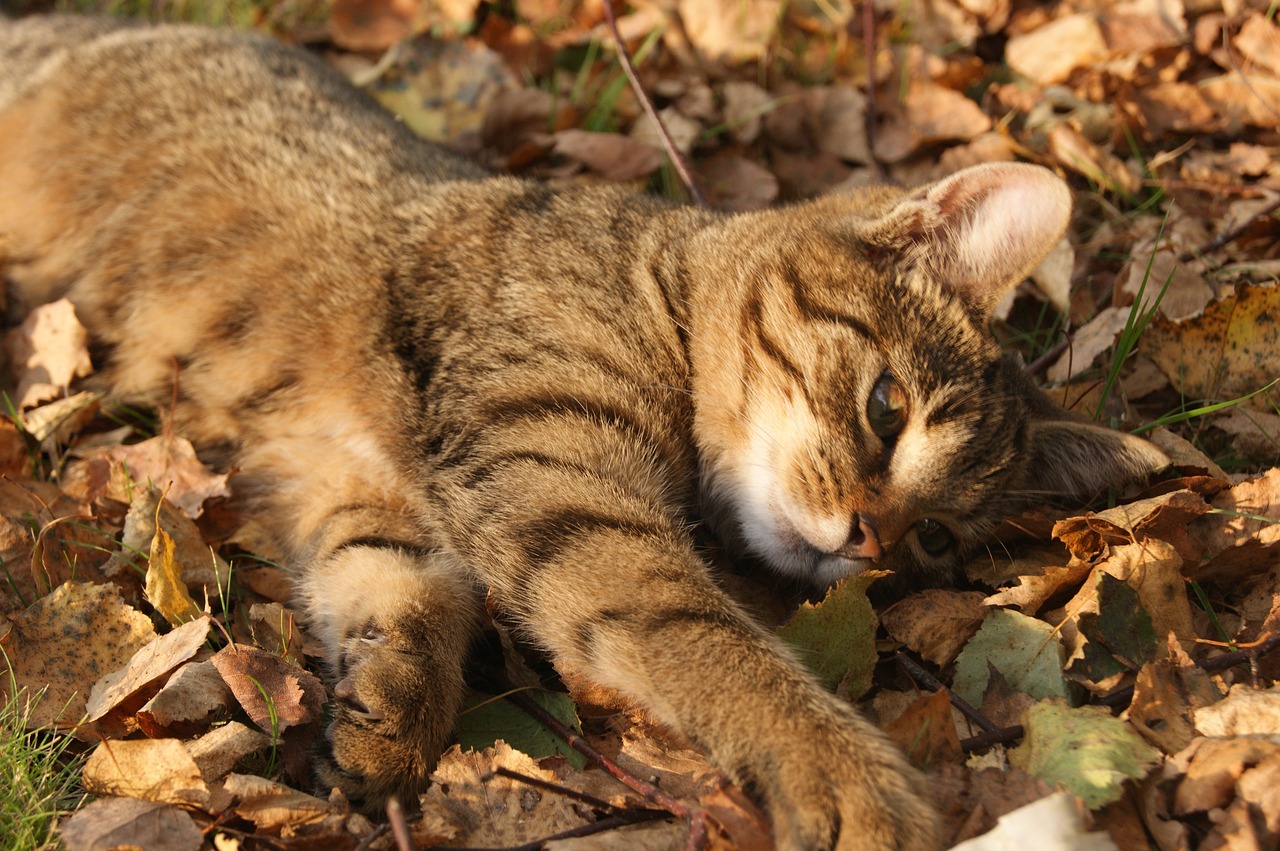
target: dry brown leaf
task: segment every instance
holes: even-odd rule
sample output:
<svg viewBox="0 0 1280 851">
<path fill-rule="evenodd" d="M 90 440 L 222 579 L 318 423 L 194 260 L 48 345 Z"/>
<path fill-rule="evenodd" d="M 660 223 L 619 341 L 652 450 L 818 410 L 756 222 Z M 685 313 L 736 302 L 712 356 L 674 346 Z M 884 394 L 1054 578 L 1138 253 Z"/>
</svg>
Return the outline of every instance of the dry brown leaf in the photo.
<svg viewBox="0 0 1280 851">
<path fill-rule="evenodd" d="M 183 577 L 184 567 L 175 557 L 175 542 L 159 522 L 160 506 L 156 506 L 156 529 L 150 544 L 148 563 L 145 579 L 145 594 L 148 601 L 160 615 L 172 625 L 176 626 L 201 617 L 201 609 L 192 598 Z"/>
<path fill-rule="evenodd" d="M 1060 165 L 1083 176 L 1111 192 L 1122 194 L 1134 194 L 1141 188 L 1141 179 L 1125 165 L 1123 160 L 1097 146 L 1072 125 L 1062 122 L 1055 125 L 1048 131 L 1047 138 L 1050 152 Z"/>
<path fill-rule="evenodd" d="M 1192 577 L 1203 580 L 1215 578 L 1228 579 L 1234 576 L 1257 576 L 1275 561 L 1270 548 L 1280 540 L 1280 469 L 1274 468 L 1258 477 L 1238 484 L 1214 497 L 1212 507 L 1220 513 L 1207 517 L 1197 525 L 1196 532 L 1204 542 L 1208 563 L 1199 567 Z"/>
<path fill-rule="evenodd" d="M 1148 539 L 1142 542 L 1115 547 L 1109 556 L 1098 564 L 1098 568 L 1131 585 L 1137 593 L 1142 606 L 1150 615 L 1157 637 L 1171 633 L 1177 638 L 1183 649 L 1189 651 L 1194 647 L 1196 635 L 1181 569 L 1183 562 L 1176 550 L 1164 540 Z M 1074 604 L 1069 604 L 1069 610 L 1075 611 Z"/>
<path fill-rule="evenodd" d="M 231 645 L 214 654 L 211 661 L 248 715 L 265 732 L 275 734 L 296 727 L 309 725 L 319 720 L 325 697 L 323 685 L 314 675 L 270 653 L 243 645 Z M 274 706 L 268 707 L 268 698 Z"/>
<path fill-rule="evenodd" d="M 702 124 L 681 114 L 674 106 L 668 106 L 659 111 L 659 115 L 675 148 L 684 156 L 688 157 L 704 129 Z M 644 143 L 658 151 L 665 151 L 664 142 L 656 125 L 646 112 L 635 121 L 630 134 L 630 138 Z"/>
<path fill-rule="evenodd" d="M 1233 685 L 1226 698 L 1214 704 L 1197 709 L 1195 713 L 1195 728 L 1199 734 L 1208 737 L 1228 737 L 1258 735 L 1280 736 L 1280 686 L 1264 689 L 1260 689 L 1244 684 Z"/>
<path fill-rule="evenodd" d="M 1280 76 L 1280 28 L 1272 18 L 1253 12 L 1244 22 L 1234 40 L 1234 46 L 1249 61 Z"/>
<path fill-rule="evenodd" d="M 1218 115 L 1226 133 L 1240 134 L 1243 125 L 1266 129 L 1275 128 L 1280 122 L 1280 80 L 1265 74 L 1245 74 L 1232 72 L 1199 82 L 1200 90 Z"/>
<path fill-rule="evenodd" d="M 1102 31 L 1093 15 L 1084 13 L 1063 16 L 1028 33 L 1011 38 L 1005 48 L 1006 59 L 1011 68 L 1034 82 L 1042 85 L 1064 81 L 1077 69 L 1087 66 L 1109 53 Z"/>
<path fill-rule="evenodd" d="M 1246 457 L 1257 460 L 1280 461 L 1280 417 L 1272 413 L 1234 408 L 1224 414 L 1213 419 L 1211 424 L 1233 436 L 1232 446 L 1235 451 Z"/>
<path fill-rule="evenodd" d="M 421 0 L 334 0 L 330 13 L 328 24 L 329 32 L 335 43 L 349 50 L 360 51 L 384 51 L 413 34 L 415 27 L 421 20 L 420 14 Z"/>
<path fill-rule="evenodd" d="M 19 380 L 16 395 L 19 409 L 32 407 L 40 402 L 59 397 L 75 378 L 89 375 L 93 370 L 87 347 L 87 332 L 76 317 L 73 305 L 66 298 L 32 309 L 19 328 L 9 332 L 4 339 L 10 363 Z"/>
<path fill-rule="evenodd" d="M 749 159 L 729 153 L 722 152 L 698 162 L 697 177 L 700 185 L 712 205 L 718 208 L 733 211 L 745 211 L 762 209 L 777 198 L 779 187 L 777 179 L 771 172 Z"/>
<path fill-rule="evenodd" d="M 582 163 L 600 176 L 610 180 L 625 181 L 637 179 L 656 171 L 662 164 L 662 154 L 648 143 L 613 133 L 590 132 L 576 129 L 567 129 L 554 134 L 554 153 Z"/>
<path fill-rule="evenodd" d="M 319 822 L 336 813 L 335 807 L 328 802 L 268 779 L 256 776 L 232 773 L 225 778 L 222 785 L 226 792 L 239 800 L 234 809 L 239 815 L 251 821 L 260 829 L 276 829 L 286 826 L 295 826 Z"/>
<path fill-rule="evenodd" d="M 193 519 L 201 515 L 205 500 L 215 497 L 226 497 L 231 495 L 227 485 L 228 475 L 211 473 L 199 460 L 190 441 L 184 438 L 161 435 L 137 444 L 112 448 L 105 453 L 108 457 L 123 463 L 136 483 L 151 483 L 162 490 L 168 485 L 167 499 Z"/>
<path fill-rule="evenodd" d="M 1280 286 L 1243 286 L 1232 295 L 1208 305 L 1199 317 L 1178 323 L 1156 318 L 1138 341 L 1141 350 L 1155 361 L 1184 396 L 1195 399 L 1228 399 L 1242 397 L 1260 389 L 1280 376 L 1280 325 L 1275 318 L 1280 315 Z M 1267 410 L 1271 404 L 1264 393 L 1242 403 L 1252 408 Z"/>
<path fill-rule="evenodd" d="M 42 442 L 52 438 L 59 444 L 69 444 L 73 436 L 92 421 L 100 409 L 101 394 L 89 391 L 83 391 L 22 412 L 21 417 L 24 430 L 38 441 Z"/>
<path fill-rule="evenodd" d="M 926 768 L 939 762 L 963 762 L 963 756 L 958 735 L 952 717 L 949 692 L 945 689 L 923 694 L 895 719 L 882 728 L 917 767 Z"/>
<path fill-rule="evenodd" d="M 929 589 L 907 597 L 880 613 L 880 621 L 890 636 L 940 667 L 949 665 L 978 628 L 989 610 L 983 601 L 984 594 L 977 592 L 963 592 L 945 589 Z"/>
<path fill-rule="evenodd" d="M 211 661 L 205 660 L 184 665 L 174 673 L 156 695 L 138 710 L 137 720 L 144 733 L 153 738 L 191 734 L 208 728 L 213 720 L 228 713 L 234 696 Z"/>
<path fill-rule="evenodd" d="M 88 721 L 102 721 L 102 729 L 110 734 L 123 735 L 132 725 L 131 716 L 160 689 L 159 681 L 175 668 L 193 657 L 204 643 L 209 633 L 210 621 L 202 617 L 182 625 L 165 635 L 157 637 L 136 652 L 125 667 L 104 675 L 94 684 L 87 702 Z M 106 718 L 110 712 L 112 719 Z"/>
<path fill-rule="evenodd" d="M 1046 374 L 1050 381 L 1062 382 L 1091 368 L 1094 361 L 1099 355 L 1111 348 L 1126 324 L 1129 310 L 1117 307 L 1106 307 L 1072 335 L 1070 346 L 1048 370 Z"/>
<path fill-rule="evenodd" d="M 214 596 L 218 595 L 218 588 L 227 584 L 231 568 L 205 541 L 203 535 L 191 518 L 166 499 L 162 500 L 161 490 L 153 487 L 133 486 L 132 499 L 126 516 L 120 551 L 104 569 L 106 575 L 113 576 L 126 569 L 135 569 L 143 562 L 138 553 L 148 553 L 156 536 L 157 508 L 161 527 L 174 541 L 174 560 L 182 566 L 181 581 L 190 588 L 199 588 Z"/>
<path fill-rule="evenodd" d="M 730 63 L 753 60 L 761 56 L 774 37 L 782 5 L 781 0 L 678 0 L 677 7 L 685 32 L 695 48 L 709 61 Z"/>
<path fill-rule="evenodd" d="M 984 601 L 990 607 L 1016 606 L 1024 614 L 1032 615 L 1039 611 L 1047 602 L 1079 587 L 1092 570 L 1092 566 L 1087 560 L 1073 559 L 1065 565 L 1048 566 L 1041 575 L 1024 575 L 1019 578 L 1018 585 L 1001 590 Z"/>
<path fill-rule="evenodd" d="M 150 619 L 123 602 L 115 586 L 67 582 L 11 618 L 12 631 L 4 638 L 4 647 L 18 687 L 28 689 L 29 695 L 47 687 L 46 693 L 32 712 L 29 723 L 32 727 L 76 725 L 84 715 L 91 686 L 105 675 L 121 668 L 156 635 Z M 9 677 L 2 677 L 6 695 L 9 689 Z"/>
<path fill-rule="evenodd" d="M 528 756 L 499 741 L 491 748 L 463 753 L 456 745 L 443 755 L 432 777 L 433 783 L 423 800 L 446 808 L 463 828 L 456 844 L 483 847 L 503 847 L 522 844 L 578 826 L 592 820 L 590 809 L 583 804 L 510 778 L 492 775 L 498 767 L 551 782 L 557 781 L 555 773 L 542 768 Z"/>
<path fill-rule="evenodd" d="M 769 820 L 758 806 L 736 787 L 724 787 L 701 799 L 700 803 L 724 833 L 730 847 L 736 851 L 775 851 Z M 678 848 L 686 844 L 688 832 L 683 824 L 678 824 L 681 829 L 676 842 L 665 846 L 653 845 L 654 851 Z M 627 846 L 618 846 L 620 851 Z"/>
<path fill-rule="evenodd" d="M 241 760 L 270 746 L 271 742 L 269 737 L 238 722 L 231 721 L 186 744 L 187 749 L 207 782 L 219 780 L 232 771 Z"/>
<path fill-rule="evenodd" d="M 1158 538 L 1176 544 L 1180 553 L 1193 564 L 1198 562 L 1202 548 L 1200 542 L 1187 534 L 1186 527 L 1191 520 L 1206 513 L 1209 507 L 1200 495 L 1190 490 L 1178 490 L 1119 506 L 1096 513 L 1090 512 L 1082 516 L 1065 519 L 1054 525 L 1053 536 L 1064 543 L 1075 557 L 1088 561 L 1109 547 Z"/>
<path fill-rule="evenodd" d="M 1143 665 L 1136 678 L 1133 696 L 1125 716 L 1143 738 L 1166 754 L 1175 754 L 1186 748 L 1195 736 L 1195 711 L 1221 698 L 1208 674 L 1196 666 L 1171 635 L 1162 652 L 1156 659 Z"/>
<path fill-rule="evenodd" d="M 723 122 L 728 129 L 729 136 L 740 144 L 750 144 L 756 140 L 762 128 L 764 114 L 768 111 L 768 106 L 773 99 L 768 92 L 752 81 L 726 81 L 722 89 L 722 95 L 724 99 L 723 114 Z"/>
<path fill-rule="evenodd" d="M 170 805 L 131 798 L 108 797 L 92 801 L 60 824 L 58 830 L 67 851 L 109 851 L 139 848 L 148 851 L 197 851 L 203 847 L 203 834 L 190 815 Z"/>
<path fill-rule="evenodd" d="M 866 95 L 850 86 L 836 85 L 806 92 L 805 101 L 813 111 L 810 120 L 818 150 L 845 162 L 870 163 L 871 159 L 866 124 Z"/>
<path fill-rule="evenodd" d="M 301 667 L 304 663 L 303 647 L 306 642 L 302 633 L 300 624 L 293 611 L 276 602 L 264 604 L 256 602 L 249 607 L 249 618 L 255 640 L 259 647 L 273 655 L 281 657 L 292 664 Z"/>
<path fill-rule="evenodd" d="M 874 147 L 877 158 L 884 162 L 894 163 L 904 159 L 925 146 L 951 140 L 968 141 L 986 132 L 992 128 L 991 120 L 974 101 L 951 89 L 925 80 L 912 81 L 902 103 L 886 113 L 884 125 L 877 131 Z"/>
<path fill-rule="evenodd" d="M 82 781 L 86 790 L 94 794 L 139 798 L 153 802 L 205 807 L 210 802 L 211 794 L 198 766 L 182 742 L 175 738 L 102 741 L 88 759 L 82 772 Z"/>
<path fill-rule="evenodd" d="M 636 727 L 625 732 L 622 738 L 622 748 L 615 760 L 627 771 L 655 782 L 677 798 L 698 798 L 711 793 L 722 785 L 719 773 L 709 765 L 704 755 L 697 751 L 676 746 L 655 738 L 652 730 Z"/>
</svg>

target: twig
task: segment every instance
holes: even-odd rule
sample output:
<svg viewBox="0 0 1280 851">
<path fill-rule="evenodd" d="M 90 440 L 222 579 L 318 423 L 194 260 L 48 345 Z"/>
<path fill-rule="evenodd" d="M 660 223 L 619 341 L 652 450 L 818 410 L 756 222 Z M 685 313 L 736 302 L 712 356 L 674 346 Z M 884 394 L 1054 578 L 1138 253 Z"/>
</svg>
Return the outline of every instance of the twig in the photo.
<svg viewBox="0 0 1280 851">
<path fill-rule="evenodd" d="M 398 799 L 394 795 L 388 799 L 385 808 L 398 851 L 415 851 L 415 847 L 409 830 L 403 808 Z"/>
<path fill-rule="evenodd" d="M 620 814 L 628 812 L 660 812 L 656 810 L 635 810 L 618 807 L 608 802 L 566 786 L 528 775 L 503 767 L 499 767 L 486 777 L 501 776 L 563 796 L 577 800 L 592 807 L 609 813 Z"/>
<path fill-rule="evenodd" d="M 965 753 L 982 752 L 998 744 L 1004 744 L 1015 741 L 1023 737 L 1025 730 L 1020 724 L 1008 727 L 1000 728 L 960 740 L 961 750 Z"/>
<path fill-rule="evenodd" d="M 931 691 L 939 691 L 946 686 L 924 668 L 913 660 L 902 651 L 898 651 L 894 656 L 913 680 Z M 1000 728 L 984 716 L 970 704 L 952 691 L 948 690 L 951 704 L 975 724 L 988 733 L 996 733 Z"/>
<path fill-rule="evenodd" d="M 628 50 L 620 33 L 612 6 L 612 0 L 604 0 L 603 8 L 607 23 L 614 39 L 616 53 L 625 73 L 645 112 L 655 124 L 664 148 L 670 161 L 688 190 L 693 201 L 700 207 L 708 207 L 707 203 L 698 188 L 684 160 L 652 102 L 647 95 L 637 75 Z"/>
<path fill-rule="evenodd" d="M 594 821 L 548 836 L 519 845 L 499 848 L 487 848 L 444 846 L 436 846 L 436 851 L 541 851 L 549 842 L 592 835 L 632 824 L 641 819 L 632 819 L 616 816 Z M 669 814 L 656 810 L 635 810 L 635 814 L 650 813 L 655 815 L 647 817 L 665 816 Z"/>
<path fill-rule="evenodd" d="M 1062 353 L 1071 345 L 1072 341 L 1070 335 L 1066 335 L 1052 347 L 1038 357 L 1025 368 L 1026 374 L 1035 375 L 1046 369 L 1059 358 Z"/>
<path fill-rule="evenodd" d="M 706 811 L 698 807 L 684 804 L 655 785 L 631 774 L 601 753 L 582 737 L 575 733 L 534 701 L 524 692 L 511 693 L 508 698 L 571 746 L 625 785 L 668 812 L 680 818 L 687 819 L 689 824 L 689 833 L 685 848 L 689 851 L 697 851 L 706 847 L 708 832 Z"/>
<path fill-rule="evenodd" d="M 372 846 L 373 842 L 390 830 L 390 826 L 384 823 L 379 825 L 362 839 L 355 848 L 354 851 L 366 851 Z"/>
<path fill-rule="evenodd" d="M 1199 663 L 1201 668 L 1208 672 L 1218 672 L 1242 663 L 1249 662 L 1280 647 L 1280 633 L 1274 633 L 1248 647 L 1211 657 Z"/>
</svg>

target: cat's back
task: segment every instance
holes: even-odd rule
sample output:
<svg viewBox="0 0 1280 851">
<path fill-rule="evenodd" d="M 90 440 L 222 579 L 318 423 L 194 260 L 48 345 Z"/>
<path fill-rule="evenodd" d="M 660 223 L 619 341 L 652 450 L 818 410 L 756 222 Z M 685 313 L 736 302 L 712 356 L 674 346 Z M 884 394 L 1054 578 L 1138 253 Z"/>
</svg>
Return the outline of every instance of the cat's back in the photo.
<svg viewBox="0 0 1280 851">
<path fill-rule="evenodd" d="M 0 18 L 0 126 L 7 130 L 39 124 L 39 135 L 28 133 L 23 143 L 39 145 L 43 154 L 68 165 L 60 172 L 84 177 L 128 175 L 136 192 L 174 176 L 165 172 L 182 162 L 183 180 L 193 180 L 193 164 L 203 163 L 212 178 L 227 187 L 270 185 L 301 194 L 309 190 L 328 203 L 356 202 L 363 193 L 411 196 L 429 182 L 481 176 L 479 170 L 461 158 L 421 140 L 321 60 L 262 35 L 185 26 L 148 27 L 107 19 L 48 16 L 14 20 Z"/>
</svg>

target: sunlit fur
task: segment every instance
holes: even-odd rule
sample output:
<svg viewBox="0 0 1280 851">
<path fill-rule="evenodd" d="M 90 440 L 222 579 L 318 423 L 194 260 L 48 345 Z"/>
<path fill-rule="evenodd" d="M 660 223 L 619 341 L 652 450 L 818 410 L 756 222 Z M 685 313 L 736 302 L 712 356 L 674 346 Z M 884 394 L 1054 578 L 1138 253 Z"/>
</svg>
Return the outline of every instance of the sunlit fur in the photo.
<svg viewBox="0 0 1280 851">
<path fill-rule="evenodd" d="M 299 604 L 326 649 L 335 695 L 330 752 L 316 760 L 316 784 L 376 813 L 390 794 L 410 795 L 425 785 L 462 697 L 462 663 L 486 594 L 562 666 L 625 694 L 698 745 L 767 807 L 780 849 L 930 849 L 938 842 L 922 779 L 893 745 L 846 703 L 823 690 L 783 646 L 724 594 L 693 542 L 699 524 L 817 588 L 868 564 L 844 546 L 856 516 L 872 522 L 900 589 L 946 581 L 955 562 L 1024 492 L 1082 495 L 1164 463 L 1147 443 L 1062 416 L 999 351 L 985 329 L 991 306 L 1058 241 L 1069 219 L 1070 193 L 1047 170 L 1013 165 L 978 167 L 918 190 L 863 190 L 774 211 L 729 217 L 681 207 L 608 186 L 561 190 L 484 173 L 410 133 L 320 61 L 265 38 L 190 28 L 126 28 L 74 18 L 0 22 L 0 259 L 19 306 L 67 294 L 91 332 L 101 381 L 120 397 L 165 406 L 176 399 L 173 422 L 212 464 L 235 468 L 234 493 L 296 570 Z M 867 428 L 866 399 L 887 369 L 905 391 L 908 418 L 890 449 Z M 961 547 L 934 559 L 924 554 L 911 530 L 922 517 L 945 524 Z"/>
</svg>

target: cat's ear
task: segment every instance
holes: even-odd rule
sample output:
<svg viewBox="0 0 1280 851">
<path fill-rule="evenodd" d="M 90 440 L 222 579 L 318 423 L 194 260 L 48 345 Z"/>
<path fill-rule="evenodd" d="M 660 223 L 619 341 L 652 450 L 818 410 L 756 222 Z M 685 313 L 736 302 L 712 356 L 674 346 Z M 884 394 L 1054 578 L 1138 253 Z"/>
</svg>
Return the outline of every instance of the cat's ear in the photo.
<svg viewBox="0 0 1280 851">
<path fill-rule="evenodd" d="M 969 167 L 947 178 L 918 189 L 900 201 L 872 226 L 871 237 L 906 249 L 945 284 L 955 289 L 983 314 L 989 313 L 1008 289 L 1022 280 L 1056 245 L 1068 226 L 1073 198 L 1065 183 L 1046 168 L 1027 164 L 995 163 Z"/>
<path fill-rule="evenodd" d="M 1167 467 L 1170 462 L 1167 456 L 1153 444 L 1143 439 L 1096 424 L 1074 420 L 1033 418 L 1029 424 L 1030 451 L 1023 486 L 1026 491 L 1038 494 L 1058 494 L 1080 499 L 1091 499 L 1107 488 L 1144 477 Z"/>
</svg>

